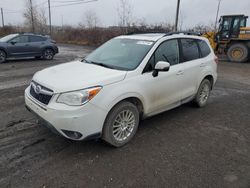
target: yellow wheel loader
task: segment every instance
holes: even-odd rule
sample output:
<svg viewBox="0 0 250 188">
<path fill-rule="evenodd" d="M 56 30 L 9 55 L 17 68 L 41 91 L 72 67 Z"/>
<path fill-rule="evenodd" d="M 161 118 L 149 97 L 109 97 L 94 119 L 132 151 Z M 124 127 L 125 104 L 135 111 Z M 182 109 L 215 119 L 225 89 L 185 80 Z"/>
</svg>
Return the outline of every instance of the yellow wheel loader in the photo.
<svg viewBox="0 0 250 188">
<path fill-rule="evenodd" d="M 210 41 L 211 45 L 216 53 L 219 54 L 226 54 L 229 60 L 235 62 L 246 62 L 250 57 L 250 27 L 246 27 L 247 23 L 247 19 L 248 17 L 244 15 L 224 15 L 226 16 L 221 16 L 220 21 L 218 32 L 208 32 L 202 35 L 205 37 Z"/>
</svg>

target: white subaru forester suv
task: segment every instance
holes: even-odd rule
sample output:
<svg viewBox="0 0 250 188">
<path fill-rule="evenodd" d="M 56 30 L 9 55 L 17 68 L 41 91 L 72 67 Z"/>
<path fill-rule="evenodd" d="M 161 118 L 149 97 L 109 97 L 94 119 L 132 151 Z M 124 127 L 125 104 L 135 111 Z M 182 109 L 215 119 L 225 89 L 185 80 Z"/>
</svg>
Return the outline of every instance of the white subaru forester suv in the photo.
<svg viewBox="0 0 250 188">
<path fill-rule="evenodd" d="M 51 67 L 36 73 L 33 78 L 30 85 L 25 91 L 25 101 L 27 109 L 37 115 L 43 120 L 45 125 L 66 138 L 74 140 L 81 140 L 91 138 L 100 137 L 110 144 L 116 147 L 122 146 L 131 140 L 137 131 L 140 119 L 152 116 L 181 105 L 190 101 L 194 101 L 198 107 L 202 107 L 206 105 L 210 92 L 214 85 L 217 79 L 217 58 L 209 44 L 208 40 L 202 37 L 191 35 L 187 33 L 170 33 L 168 34 L 142 34 L 119 36 L 107 42 L 89 55 L 85 59 Z"/>
</svg>

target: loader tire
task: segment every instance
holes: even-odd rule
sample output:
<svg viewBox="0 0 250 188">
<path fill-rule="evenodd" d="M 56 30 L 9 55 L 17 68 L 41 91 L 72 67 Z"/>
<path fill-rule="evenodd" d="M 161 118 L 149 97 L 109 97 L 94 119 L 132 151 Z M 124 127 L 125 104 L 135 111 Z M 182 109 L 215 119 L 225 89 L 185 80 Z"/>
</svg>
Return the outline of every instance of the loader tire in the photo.
<svg viewBox="0 0 250 188">
<path fill-rule="evenodd" d="M 230 61 L 234 62 L 243 63 L 241 62 L 246 62 L 248 60 L 249 54 L 249 50 L 246 45 L 245 45 L 241 43 L 237 43 L 232 45 L 231 45 L 227 52 L 227 55 Z"/>
</svg>

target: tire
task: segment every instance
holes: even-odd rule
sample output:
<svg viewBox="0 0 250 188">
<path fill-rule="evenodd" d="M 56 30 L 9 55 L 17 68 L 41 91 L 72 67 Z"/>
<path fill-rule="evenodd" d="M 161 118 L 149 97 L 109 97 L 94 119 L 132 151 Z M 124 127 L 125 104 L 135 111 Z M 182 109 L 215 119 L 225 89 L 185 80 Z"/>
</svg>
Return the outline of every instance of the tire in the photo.
<svg viewBox="0 0 250 188">
<path fill-rule="evenodd" d="M 112 109 L 108 115 L 104 124 L 102 136 L 102 139 L 111 145 L 115 147 L 121 147 L 128 143 L 134 136 L 137 131 L 139 123 L 139 112 L 136 106 L 129 102 L 125 101 L 119 103 Z"/>
<path fill-rule="evenodd" d="M 0 50 L 0 63 L 4 63 L 6 60 L 6 53 L 2 50 Z"/>
<path fill-rule="evenodd" d="M 52 60 L 54 58 L 54 54 L 55 55 L 53 50 L 49 48 L 45 49 L 43 52 L 43 57 L 42 55 L 43 59 L 48 60 Z"/>
<path fill-rule="evenodd" d="M 230 46 L 230 47 L 227 52 L 227 55 L 230 61 L 234 62 L 243 63 L 241 62 L 246 62 L 248 60 L 249 54 L 249 50 L 246 45 L 245 45 L 241 43 L 237 43 Z"/>
<path fill-rule="evenodd" d="M 203 107 L 207 104 L 208 98 L 209 98 L 212 86 L 210 81 L 208 79 L 204 79 L 201 83 L 198 90 L 194 100 L 194 102 L 197 106 L 201 108 L 202 107 Z"/>
</svg>

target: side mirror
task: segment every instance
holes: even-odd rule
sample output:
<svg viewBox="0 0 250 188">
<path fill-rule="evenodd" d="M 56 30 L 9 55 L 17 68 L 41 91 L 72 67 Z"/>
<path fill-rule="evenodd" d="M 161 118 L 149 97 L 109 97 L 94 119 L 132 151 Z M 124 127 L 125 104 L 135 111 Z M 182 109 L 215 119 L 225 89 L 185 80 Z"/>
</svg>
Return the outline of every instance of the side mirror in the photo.
<svg viewBox="0 0 250 188">
<path fill-rule="evenodd" d="M 168 62 L 160 61 L 156 63 L 153 73 L 153 77 L 157 77 L 159 72 L 165 72 L 169 71 L 170 67 L 170 64 Z"/>
<path fill-rule="evenodd" d="M 14 41 L 9 42 L 13 45 L 14 45 L 18 42 Z"/>
</svg>

